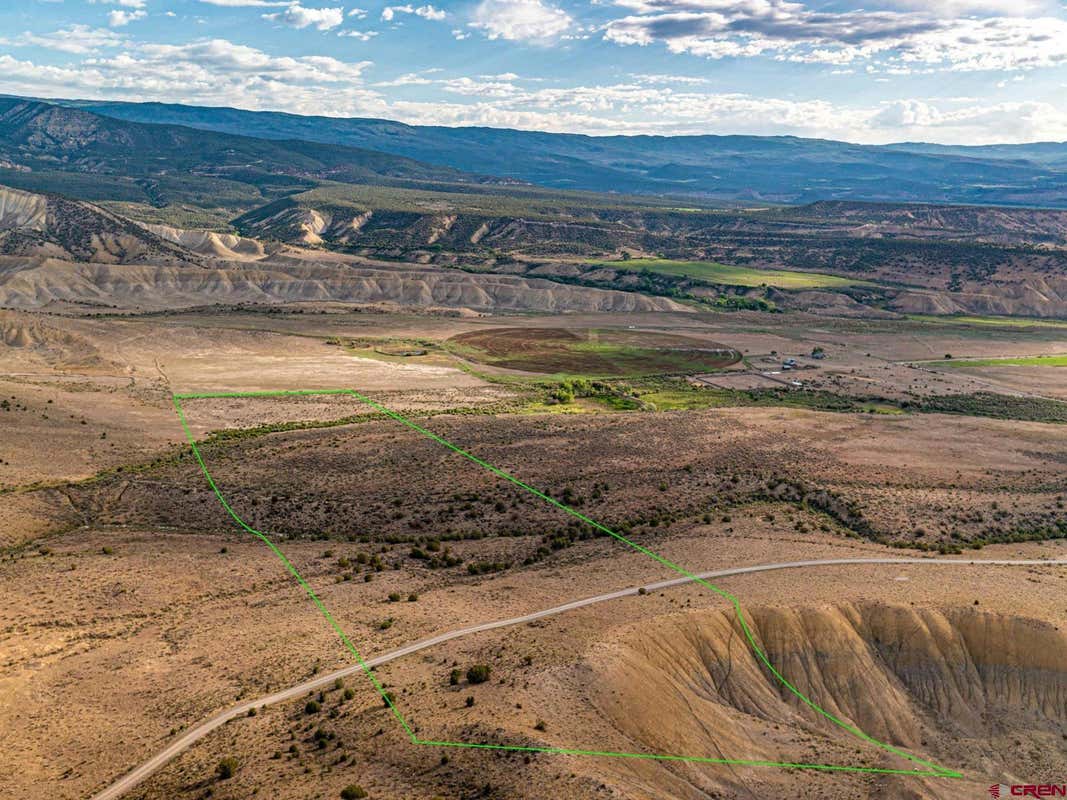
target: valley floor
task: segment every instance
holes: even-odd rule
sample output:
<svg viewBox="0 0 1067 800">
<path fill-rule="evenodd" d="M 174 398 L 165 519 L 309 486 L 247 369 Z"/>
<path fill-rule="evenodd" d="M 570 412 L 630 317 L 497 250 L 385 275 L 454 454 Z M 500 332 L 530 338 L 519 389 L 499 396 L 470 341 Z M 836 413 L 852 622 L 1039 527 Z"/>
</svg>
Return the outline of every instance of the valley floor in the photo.
<svg viewBox="0 0 1067 800">
<path fill-rule="evenodd" d="M 936 566 L 946 558 L 1061 560 L 1067 439 L 1057 411 L 1067 383 L 1055 366 L 941 366 L 937 358 L 1056 355 L 1067 349 L 1057 328 L 1007 328 L 757 314 L 653 313 L 567 315 L 568 329 L 620 331 L 623 360 L 664 333 L 735 350 L 742 359 L 712 379 L 765 375 L 805 384 L 795 391 L 702 388 L 677 377 L 534 374 L 501 367 L 451 341 L 459 334 L 560 327 L 562 317 L 373 313 L 322 307 L 322 313 L 200 311 L 107 318 L 0 311 L 0 418 L 5 434 L 0 450 L 0 729 L 12 734 L 0 760 L 0 795 L 81 798 L 101 789 L 212 713 L 352 664 L 350 654 L 266 545 L 234 527 L 185 448 L 170 393 L 353 387 L 687 569 L 698 571 L 827 558 L 929 557 L 931 564 L 850 564 L 725 577 L 715 583 L 739 598 L 757 639 L 777 669 L 829 711 L 878 739 L 965 774 L 963 780 L 414 747 L 365 677 L 228 722 L 130 793 L 136 798 L 243 798 L 268 789 L 271 796 L 332 798 L 354 783 L 376 798 L 528 797 L 531 790 L 561 798 L 764 797 L 787 792 L 825 798 L 975 797 L 990 784 L 1062 773 L 1067 609 L 1057 603 L 1067 566 Z M 185 412 L 212 474 L 235 511 L 273 539 L 368 658 L 438 633 L 674 577 L 664 566 L 567 517 L 347 397 L 190 399 Z M 380 666 L 375 674 L 422 739 L 899 768 L 902 760 L 812 713 L 754 661 L 729 604 L 703 586 L 686 585 L 623 597 L 524 624 L 463 637 Z M 476 663 L 490 666 L 490 680 L 470 685 L 465 671 Z M 239 765 L 232 779 L 218 779 L 214 769 L 228 755 Z"/>
</svg>

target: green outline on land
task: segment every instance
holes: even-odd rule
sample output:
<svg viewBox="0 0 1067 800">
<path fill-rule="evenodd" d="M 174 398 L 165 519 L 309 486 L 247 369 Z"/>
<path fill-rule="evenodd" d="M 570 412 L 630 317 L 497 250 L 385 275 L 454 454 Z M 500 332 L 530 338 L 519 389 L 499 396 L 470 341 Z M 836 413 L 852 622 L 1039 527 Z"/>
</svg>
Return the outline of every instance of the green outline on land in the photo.
<svg viewBox="0 0 1067 800">
<path fill-rule="evenodd" d="M 433 433 L 404 416 L 351 389 L 325 389 L 173 394 L 172 400 L 192 452 L 204 476 L 220 503 L 240 528 L 262 540 L 301 586 L 351 653 L 407 734 L 412 744 L 430 746 L 621 758 L 738 766 L 760 766 L 835 772 L 889 774 L 953 778 L 963 778 L 962 773 L 945 768 L 876 739 L 822 708 L 789 682 L 771 663 L 768 657 L 759 646 L 735 596 L 649 550 Z M 808 707 L 863 741 L 925 768 L 902 769 L 748 760 L 631 752 L 619 752 L 419 739 L 350 639 L 296 568 L 267 535 L 249 526 L 229 505 L 207 468 L 185 416 L 181 400 L 240 398 L 259 398 L 334 395 L 350 396 L 559 509 L 571 516 L 614 538 L 727 600 L 731 604 L 748 643 L 757 658 L 777 680 Z"/>
</svg>

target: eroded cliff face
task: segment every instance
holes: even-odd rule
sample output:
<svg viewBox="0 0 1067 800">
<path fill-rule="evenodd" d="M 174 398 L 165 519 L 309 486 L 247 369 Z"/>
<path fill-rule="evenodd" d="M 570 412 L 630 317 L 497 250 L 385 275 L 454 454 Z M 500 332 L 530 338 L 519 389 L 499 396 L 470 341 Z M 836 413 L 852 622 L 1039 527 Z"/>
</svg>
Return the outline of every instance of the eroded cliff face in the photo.
<svg viewBox="0 0 1067 800">
<path fill-rule="evenodd" d="M 843 604 L 834 606 L 750 609 L 745 612 L 753 638 L 777 672 L 827 713 L 813 709 L 780 681 L 755 653 L 732 611 L 691 611 L 635 626 L 624 639 L 598 648 L 590 657 L 597 710 L 642 751 L 761 761 L 838 764 L 910 770 L 924 768 L 850 732 L 844 725 L 924 760 L 965 772 L 966 780 L 883 778 L 862 783 L 849 776 L 839 786 L 843 797 L 970 797 L 986 775 L 998 780 L 1029 764 L 1067 774 L 1064 720 L 1067 716 L 1067 634 L 1047 623 L 964 608 L 936 609 L 887 604 Z M 675 769 L 674 796 L 746 796 L 752 779 L 692 764 Z M 772 771 L 755 779 L 764 786 L 797 787 L 805 782 L 796 772 Z M 1012 743 L 1026 739 L 1028 752 L 1024 754 Z"/>
<path fill-rule="evenodd" d="M 58 196 L 29 193 L 0 186 L 0 255 L 61 258 L 73 261 L 111 264 L 120 263 L 147 262 L 172 265 L 193 263 L 198 259 L 194 253 L 132 221 L 91 203 L 67 199 Z"/>
<path fill-rule="evenodd" d="M 690 310 L 671 300 L 629 292 L 564 285 L 544 280 L 492 274 L 477 274 L 435 269 L 393 269 L 301 262 L 208 265 L 187 267 L 166 265 L 73 263 L 62 260 L 37 258 L 0 264 L 0 306 L 24 309 L 43 308 L 55 303 L 98 305 L 116 308 L 159 309 L 226 303 L 271 303 L 322 301 L 463 309 L 561 312 L 682 311 Z"/>
<path fill-rule="evenodd" d="M 39 231 L 44 230 L 46 219 L 47 203 L 44 196 L 0 186 L 0 231 L 4 231 L 19 228 Z"/>
</svg>

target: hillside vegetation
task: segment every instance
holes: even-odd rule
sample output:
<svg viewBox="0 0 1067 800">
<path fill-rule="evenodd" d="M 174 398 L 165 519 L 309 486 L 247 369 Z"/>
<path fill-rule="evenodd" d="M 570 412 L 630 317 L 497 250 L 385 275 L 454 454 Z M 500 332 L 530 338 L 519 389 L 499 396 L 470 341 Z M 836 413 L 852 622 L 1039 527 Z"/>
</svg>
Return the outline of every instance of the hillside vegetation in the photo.
<svg viewBox="0 0 1067 800">
<path fill-rule="evenodd" d="M 608 195 L 515 183 L 506 168 L 499 179 L 346 145 L 278 138 L 311 118 L 284 118 L 270 138 L 119 119 L 72 107 L 8 98 L 0 102 L 0 183 L 51 198 L 52 215 L 43 233 L 32 208 L 9 200 L 0 213 L 4 254 L 103 263 L 184 259 L 258 260 L 295 247 L 338 251 L 350 256 L 477 272 L 503 273 L 565 285 L 646 294 L 725 309 L 810 310 L 823 315 L 878 316 L 887 314 L 1067 316 L 1067 210 L 824 200 L 804 206 L 727 206 L 704 191 L 686 199 L 616 194 L 633 186 L 621 180 Z M 810 158 L 826 158 L 829 171 L 842 151 L 834 143 L 728 137 L 708 140 L 616 138 L 597 141 L 596 158 L 609 159 L 640 143 L 645 161 L 668 158 L 699 176 L 702 164 L 720 150 L 727 154 L 720 188 L 729 187 L 731 159 L 741 153 L 780 157 L 786 165 L 777 175 L 777 193 L 818 182 L 795 171 Z M 494 146 L 506 146 L 518 164 L 535 140 L 546 154 L 568 138 L 482 130 L 480 171 L 494 169 Z M 977 168 L 975 158 L 934 154 L 928 177 L 959 194 L 970 178 L 945 169 Z M 909 170 L 919 169 L 902 152 L 877 150 Z M 998 158 L 989 161 L 1000 169 L 1029 169 L 1028 163 Z M 565 167 L 572 175 L 588 175 L 582 160 L 569 160 Z M 875 151 L 848 149 L 854 167 Z M 447 129 L 441 137 L 473 136 L 472 129 Z M 413 128 L 400 137 L 410 144 L 426 132 Z M 83 206 L 59 206 L 84 201 L 95 203 L 92 214 Z M 763 180 L 757 168 L 750 175 L 754 188 Z M 433 157 L 447 162 L 447 147 Z M 398 132 L 388 124 L 370 127 Z"/>
<path fill-rule="evenodd" d="M 135 223 L 90 203 L 72 200 L 56 195 L 41 195 L 24 192 L 0 186 L 0 256 L 44 256 L 99 263 L 125 263 L 150 260 L 160 264 L 180 264 L 195 261 L 192 253 Z"/>
<path fill-rule="evenodd" d="M 279 141 L 203 131 L 175 125 L 150 125 L 113 119 L 81 110 L 14 98 L 0 98 L 0 181 L 26 190 L 75 194 L 86 199 L 141 202 L 156 206 L 177 202 L 246 208 L 292 191 L 309 188 L 324 178 L 355 183 L 399 184 L 424 182 L 473 183 L 486 180 L 445 166 L 435 166 L 376 151 L 305 141 Z M 98 177 L 67 180 L 70 173 Z"/>
<path fill-rule="evenodd" d="M 311 117 L 280 113 L 149 103 L 96 102 L 80 104 L 100 114 L 134 121 L 185 125 L 209 130 L 278 139 L 300 139 L 370 148 L 468 171 L 563 188 L 656 194 L 670 193 L 746 201 L 800 203 L 831 199 L 989 204 L 1067 206 L 1067 145 L 984 148 L 939 148 L 921 145 L 871 146 L 797 137 L 721 136 L 591 136 L 477 127 L 412 126 L 384 119 Z"/>
</svg>

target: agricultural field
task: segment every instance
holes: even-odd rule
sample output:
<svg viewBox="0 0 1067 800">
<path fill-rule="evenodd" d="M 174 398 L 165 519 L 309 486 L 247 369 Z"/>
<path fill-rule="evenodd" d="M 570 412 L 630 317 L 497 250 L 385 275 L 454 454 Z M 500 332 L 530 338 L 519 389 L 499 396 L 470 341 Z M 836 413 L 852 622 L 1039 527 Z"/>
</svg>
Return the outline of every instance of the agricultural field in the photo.
<svg viewBox="0 0 1067 800">
<path fill-rule="evenodd" d="M 956 315 L 946 316 L 916 315 L 906 315 L 908 319 L 928 325 L 957 326 L 986 326 L 1012 328 L 1049 328 L 1059 330 L 1067 330 L 1067 321 L 1052 319 L 1044 319 L 1013 317 Z"/>
<path fill-rule="evenodd" d="M 560 328 L 502 328 L 459 334 L 444 343 L 449 351 L 474 362 L 507 369 L 550 374 L 558 373 L 588 377 L 615 377 L 702 372 L 728 367 L 740 361 L 740 354 L 727 346 L 688 337 L 636 330 L 586 329 L 577 331 Z"/>
<path fill-rule="evenodd" d="M 928 364 L 935 364 L 952 368 L 970 368 L 1015 366 L 1024 367 L 1060 367 L 1067 366 L 1067 355 L 1042 355 L 1040 356 L 1030 356 L 995 358 L 945 358 L 940 361 L 920 362 Z"/>
<path fill-rule="evenodd" d="M 632 270 L 645 270 L 666 275 L 690 278 L 716 284 L 748 287 L 771 286 L 786 289 L 835 288 L 870 285 L 867 281 L 859 279 L 821 273 L 733 266 L 714 262 L 688 261 L 654 258 L 633 258 L 624 260 L 599 261 L 595 263 L 617 269 Z"/>
</svg>

